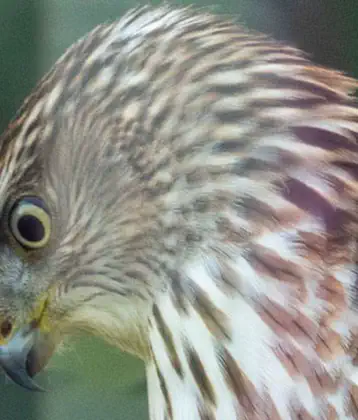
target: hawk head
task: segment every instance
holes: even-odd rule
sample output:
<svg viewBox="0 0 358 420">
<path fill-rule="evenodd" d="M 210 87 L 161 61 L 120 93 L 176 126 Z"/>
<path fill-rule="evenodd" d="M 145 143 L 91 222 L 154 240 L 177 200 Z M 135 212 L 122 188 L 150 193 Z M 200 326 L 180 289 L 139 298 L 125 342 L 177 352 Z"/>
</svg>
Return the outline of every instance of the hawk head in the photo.
<svg viewBox="0 0 358 420">
<path fill-rule="evenodd" d="M 165 420 L 296 418 L 357 418 L 358 391 L 357 350 L 356 259 L 358 175 L 358 113 L 350 96 L 357 83 L 339 73 L 315 66 L 300 52 L 207 13 L 166 7 L 134 9 L 116 23 L 100 26 L 70 48 L 38 85 L 0 139 L 0 364 L 14 381 L 30 389 L 38 389 L 32 378 L 42 368 L 65 335 L 83 330 L 94 334 L 146 360 L 151 420 Z"/>
</svg>

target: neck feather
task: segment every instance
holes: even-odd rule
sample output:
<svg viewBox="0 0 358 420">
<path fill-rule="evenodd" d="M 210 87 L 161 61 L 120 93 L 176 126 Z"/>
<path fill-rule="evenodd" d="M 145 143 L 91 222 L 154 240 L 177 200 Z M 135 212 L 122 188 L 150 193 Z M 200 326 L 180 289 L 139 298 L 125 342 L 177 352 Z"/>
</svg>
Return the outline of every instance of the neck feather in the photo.
<svg viewBox="0 0 358 420">
<path fill-rule="evenodd" d="M 276 305 L 264 296 L 269 291 L 264 289 L 263 279 L 257 276 L 244 258 L 228 259 L 224 262 L 218 259 L 202 260 L 185 269 L 185 275 L 173 282 L 171 290 L 156 301 L 150 323 L 150 339 L 152 356 L 147 365 L 147 374 L 151 420 L 200 420 L 204 419 L 221 420 L 262 419 L 266 418 L 285 419 L 301 418 L 300 414 L 310 415 L 312 419 L 324 418 L 333 410 L 347 419 L 345 408 L 339 403 L 349 397 L 349 383 L 341 383 L 341 388 L 337 388 L 336 370 L 343 362 L 342 358 L 323 364 L 314 349 L 315 342 L 311 340 L 314 327 L 306 322 L 308 318 L 299 313 L 288 304 Z M 237 279 L 244 279 L 239 286 Z M 236 286 L 230 279 L 236 279 Z"/>
</svg>

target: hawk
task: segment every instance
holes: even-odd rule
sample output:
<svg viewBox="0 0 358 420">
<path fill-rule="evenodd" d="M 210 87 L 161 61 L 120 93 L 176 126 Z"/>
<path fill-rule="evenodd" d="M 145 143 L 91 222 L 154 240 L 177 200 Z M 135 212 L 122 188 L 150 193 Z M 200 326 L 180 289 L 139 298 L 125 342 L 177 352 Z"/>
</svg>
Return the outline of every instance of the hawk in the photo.
<svg viewBox="0 0 358 420">
<path fill-rule="evenodd" d="M 41 81 L 0 139 L 0 236 L 0 362 L 7 375 L 23 387 L 38 389 L 32 377 L 44 367 L 63 337 L 77 330 L 92 333 L 145 360 L 151 420 L 358 419 L 358 313 L 357 278 L 358 114 L 353 96 L 358 82 L 340 73 L 312 64 L 308 57 L 294 48 L 248 30 L 229 20 L 201 10 L 163 6 L 134 9 L 114 23 L 101 25 L 71 47 Z"/>
</svg>

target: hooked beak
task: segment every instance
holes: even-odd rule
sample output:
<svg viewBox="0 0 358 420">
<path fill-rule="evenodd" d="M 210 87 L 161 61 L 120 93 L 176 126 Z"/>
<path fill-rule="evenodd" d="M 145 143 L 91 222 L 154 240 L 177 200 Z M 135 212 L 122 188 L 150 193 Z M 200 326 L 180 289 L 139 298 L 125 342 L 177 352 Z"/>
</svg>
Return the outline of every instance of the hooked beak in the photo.
<svg viewBox="0 0 358 420">
<path fill-rule="evenodd" d="M 37 323 L 33 322 L 18 330 L 10 340 L 5 344 L 0 346 L 0 365 L 11 379 L 17 384 L 29 390 L 36 391 L 45 391 L 33 381 L 32 377 L 40 371 L 45 366 L 52 354 L 55 348 L 55 343 L 48 335 L 41 332 Z"/>
</svg>

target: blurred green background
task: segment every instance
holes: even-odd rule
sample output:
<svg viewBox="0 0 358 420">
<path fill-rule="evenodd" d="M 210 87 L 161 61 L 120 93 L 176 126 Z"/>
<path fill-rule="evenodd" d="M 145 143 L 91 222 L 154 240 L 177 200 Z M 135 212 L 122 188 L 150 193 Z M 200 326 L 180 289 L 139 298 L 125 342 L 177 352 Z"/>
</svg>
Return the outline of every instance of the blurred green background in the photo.
<svg viewBox="0 0 358 420">
<path fill-rule="evenodd" d="M 41 374 L 39 380 L 49 391 L 43 394 L 32 394 L 12 384 L 4 377 L 0 375 L 0 420 L 63 420 L 64 418 L 94 420 L 118 419 L 123 420 L 144 420 L 148 418 L 143 364 L 133 358 L 90 338 L 84 338 L 75 342 L 65 354 L 55 356 L 45 373 Z M 36 82 L 44 74 L 71 43 L 98 24 L 119 17 L 128 9 L 141 3 L 128 0 L 0 0 L 0 126 L 1 132 Z M 201 0 L 194 3 L 209 6 L 215 11 L 238 16 L 238 20 L 252 28 L 274 35 L 278 39 L 286 40 L 310 53 L 316 62 L 338 68 L 358 78 L 358 0 L 227 0 L 217 3 Z M 192 3 L 186 0 L 171 3 L 186 4 Z"/>
</svg>

